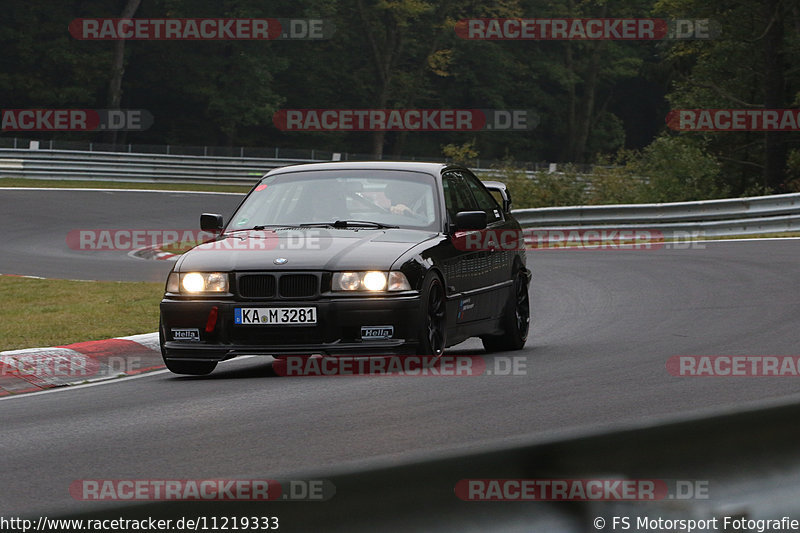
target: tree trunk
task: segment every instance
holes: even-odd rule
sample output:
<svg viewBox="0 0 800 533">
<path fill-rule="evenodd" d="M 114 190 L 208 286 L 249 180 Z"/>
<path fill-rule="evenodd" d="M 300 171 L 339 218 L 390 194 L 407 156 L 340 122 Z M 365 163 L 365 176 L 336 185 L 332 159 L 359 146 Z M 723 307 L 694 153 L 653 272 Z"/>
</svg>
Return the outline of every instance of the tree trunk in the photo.
<svg viewBox="0 0 800 533">
<path fill-rule="evenodd" d="M 779 109 L 784 108 L 784 64 L 783 57 L 784 17 L 782 0 L 764 0 L 764 15 L 769 26 L 764 37 L 764 109 Z M 781 132 L 766 132 L 764 139 L 764 184 L 776 192 L 785 192 L 786 187 L 785 178 L 785 172 L 787 153 L 784 139 L 785 135 Z"/>
<path fill-rule="evenodd" d="M 561 155 L 560 159 L 563 161 L 570 161 L 573 150 L 573 143 L 576 127 L 576 102 L 577 104 L 576 91 L 575 70 L 572 52 L 572 43 L 566 42 L 565 57 L 566 68 L 572 77 L 567 86 L 568 99 L 567 118 L 566 140 L 563 144 L 564 148 L 561 151 Z"/>
<path fill-rule="evenodd" d="M 600 66 L 600 55 L 605 43 L 602 41 L 597 41 L 593 43 L 594 48 L 592 52 L 587 74 L 585 78 L 582 105 L 579 111 L 577 129 L 573 143 L 573 148 L 572 161 L 580 163 L 586 162 L 588 140 L 595 112 L 595 104 Z"/>
<path fill-rule="evenodd" d="M 108 95 L 108 109 L 119 109 L 121 105 L 122 93 L 122 81 L 124 73 L 124 62 L 125 40 L 118 40 L 114 42 L 114 51 Z M 132 18 L 140 4 L 141 0 L 128 0 L 119 18 Z M 107 131 L 107 141 L 115 145 L 117 141 L 118 131 Z"/>
</svg>

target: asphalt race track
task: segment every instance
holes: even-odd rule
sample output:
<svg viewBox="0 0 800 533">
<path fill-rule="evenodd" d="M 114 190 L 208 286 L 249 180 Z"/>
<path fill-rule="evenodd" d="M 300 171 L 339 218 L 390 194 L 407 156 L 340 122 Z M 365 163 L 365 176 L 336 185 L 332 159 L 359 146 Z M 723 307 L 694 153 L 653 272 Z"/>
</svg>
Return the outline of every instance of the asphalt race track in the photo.
<svg viewBox="0 0 800 533">
<path fill-rule="evenodd" d="M 0 481 L 4 487 L 0 515 L 26 515 L 107 509 L 109 504 L 76 502 L 68 494 L 69 483 L 81 479 L 290 478 L 292 474 L 377 464 L 395 464 L 427 457 L 647 423 L 708 410 L 729 410 L 759 401 L 800 396 L 797 378 L 679 378 L 668 375 L 664 364 L 672 355 L 797 355 L 800 342 L 799 240 L 705 243 L 693 249 L 622 251 L 551 250 L 529 252 L 529 265 L 534 273 L 532 296 L 534 324 L 526 349 L 514 354 L 525 357 L 526 375 L 435 378 L 391 377 L 283 378 L 272 371 L 272 358 L 252 358 L 224 363 L 207 378 L 178 377 L 164 372 L 89 387 L 1 400 Z M 66 249 L 64 235 L 68 229 L 84 227 L 195 227 L 201 211 L 229 212 L 237 197 L 170 193 L 82 193 L 5 191 L 0 191 L 4 233 L 0 272 L 71 278 L 162 279 L 169 265 L 107 254 L 97 255 Z M 479 341 L 470 340 L 449 351 L 453 354 L 483 354 Z"/>
<path fill-rule="evenodd" d="M 66 279 L 145 281 L 164 281 L 171 267 L 170 261 L 147 261 L 129 257 L 126 251 L 83 250 L 68 245 L 67 237 L 72 230 L 148 230 L 155 229 L 178 230 L 199 230 L 199 215 L 203 212 L 221 213 L 228 217 L 241 199 L 241 195 L 172 192 L 104 191 L 49 189 L 24 190 L 16 189 L 0 189 L 0 221 L 3 233 L 0 261 L 0 274 L 17 274 Z"/>
</svg>

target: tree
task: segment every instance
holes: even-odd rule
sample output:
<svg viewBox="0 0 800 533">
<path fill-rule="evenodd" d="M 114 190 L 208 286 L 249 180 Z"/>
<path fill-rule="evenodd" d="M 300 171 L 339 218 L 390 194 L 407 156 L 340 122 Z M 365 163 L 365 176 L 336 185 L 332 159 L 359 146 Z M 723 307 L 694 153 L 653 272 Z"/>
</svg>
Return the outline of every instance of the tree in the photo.
<svg viewBox="0 0 800 533">
<path fill-rule="evenodd" d="M 785 58 L 796 56 L 800 50 L 797 29 L 800 25 L 800 16 L 794 3 L 786 0 L 760 0 L 756 2 L 735 2 L 723 5 L 692 0 L 658 0 L 655 7 L 657 12 L 676 17 L 692 12 L 694 18 L 713 19 L 724 31 L 717 39 L 673 42 L 668 49 L 667 58 L 676 75 L 668 99 L 674 109 L 721 108 L 783 109 L 800 88 L 800 77 L 797 69 L 790 69 Z M 708 151 L 724 164 L 722 172 L 736 195 L 769 191 L 781 192 L 787 189 L 787 144 L 797 142 L 797 135 L 783 132 L 727 132 L 723 133 L 685 133 L 681 135 L 701 138 Z"/>
<path fill-rule="evenodd" d="M 122 83 L 124 71 L 125 40 L 118 40 L 114 42 L 114 52 L 109 85 L 108 106 L 111 109 L 120 109 L 122 94 Z M 119 18 L 127 19 L 132 18 L 136 12 L 142 0 L 127 0 L 124 8 Z M 109 143 L 116 144 L 118 131 L 116 130 L 108 131 Z"/>
</svg>

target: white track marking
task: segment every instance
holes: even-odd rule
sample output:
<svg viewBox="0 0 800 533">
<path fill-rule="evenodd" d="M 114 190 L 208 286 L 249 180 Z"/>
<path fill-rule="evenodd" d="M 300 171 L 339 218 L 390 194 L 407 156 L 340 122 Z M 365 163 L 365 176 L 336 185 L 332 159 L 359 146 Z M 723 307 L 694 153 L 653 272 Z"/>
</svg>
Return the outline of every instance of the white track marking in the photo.
<svg viewBox="0 0 800 533">
<path fill-rule="evenodd" d="M 103 378 L 97 381 L 79 385 L 69 385 L 36 392 L 16 394 L 0 397 L 0 401 L 25 398 L 39 395 L 57 393 L 98 386 L 125 382 L 131 380 L 168 373 L 171 373 L 167 368 L 161 370 L 157 370 L 145 372 L 137 375 L 121 377 Z M 241 361 L 255 357 L 264 357 L 262 356 L 254 356 L 249 355 L 245 356 L 240 356 L 226 361 L 222 361 L 218 364 L 222 364 L 234 361 Z"/>
<path fill-rule="evenodd" d="M 110 384 L 156 375 L 169 372 L 167 369 L 162 369 L 122 378 L 110 378 L 91 383 L 71 386 L 64 386 L 37 392 L 16 394 L 0 397 L 0 401 L 27 398 L 34 396 L 68 391 L 92 387 Z"/>
</svg>

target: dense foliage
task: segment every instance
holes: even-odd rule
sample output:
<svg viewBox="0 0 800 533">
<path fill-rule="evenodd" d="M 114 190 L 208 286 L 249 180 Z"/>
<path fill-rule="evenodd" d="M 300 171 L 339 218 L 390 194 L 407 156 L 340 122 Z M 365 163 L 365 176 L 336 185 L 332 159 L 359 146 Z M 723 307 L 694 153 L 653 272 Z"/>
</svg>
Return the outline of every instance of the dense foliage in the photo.
<svg viewBox="0 0 800 533">
<path fill-rule="evenodd" d="M 0 29 L 0 104 L 4 108 L 140 108 L 150 110 L 156 121 L 148 131 L 115 135 L 109 141 L 148 144 L 275 146 L 419 157 L 449 155 L 467 146 L 474 158 L 600 164 L 593 189 L 576 191 L 579 185 L 551 183 L 543 176 L 541 203 L 671 200 L 800 190 L 800 158 L 797 133 L 678 133 L 666 128 L 665 117 L 671 108 L 788 108 L 800 105 L 800 70 L 791 63 L 800 51 L 800 7 L 793 0 L 617 0 L 227 0 L 67 0 L 52 2 L 4 0 Z M 133 10 L 135 18 L 189 17 L 236 17 L 319 18 L 332 21 L 337 31 L 325 41 L 80 41 L 69 36 L 67 25 L 77 17 L 120 17 Z M 271 123 L 275 110 L 305 108 L 529 109 L 539 115 L 538 127 L 526 132 L 282 132 Z M 454 22 L 468 17 L 529 17 L 647 17 L 712 19 L 723 31 L 716 39 L 645 41 L 471 41 L 457 37 Z M 109 142 L 108 134 L 59 133 L 58 138 Z M 122 70 L 114 55 L 124 58 Z"/>
</svg>

